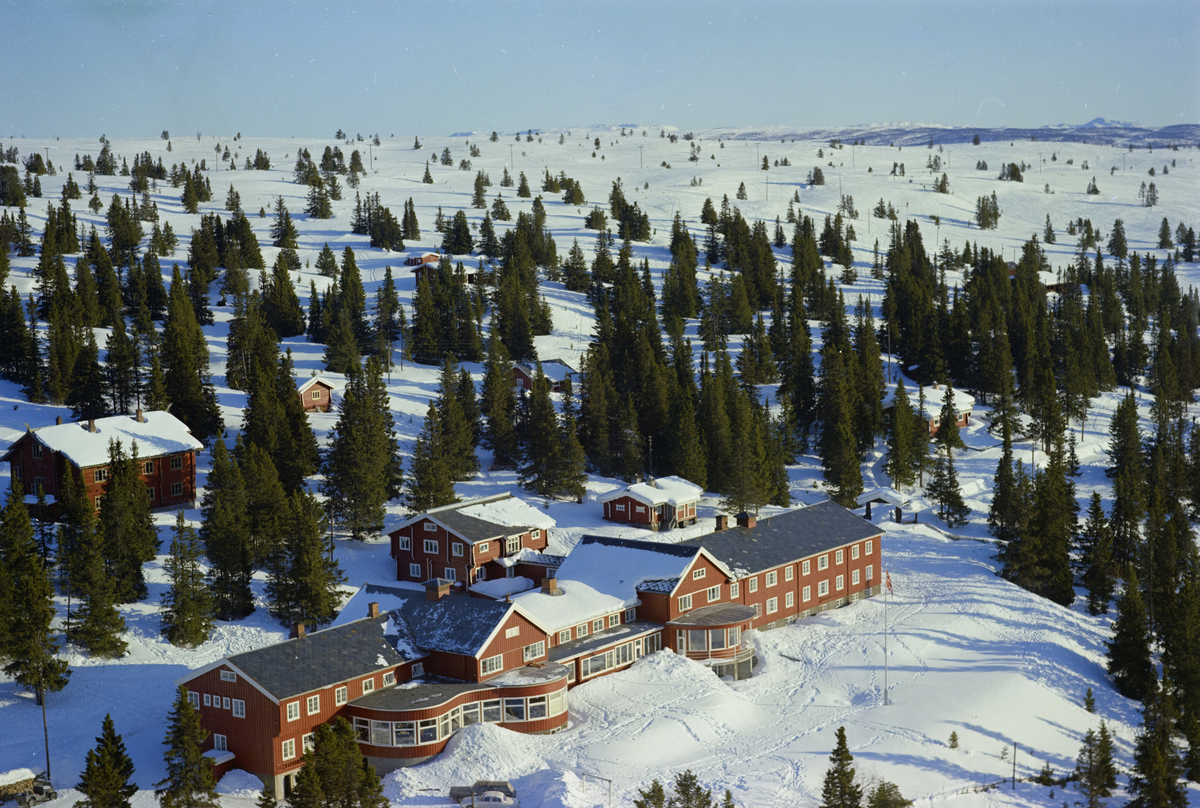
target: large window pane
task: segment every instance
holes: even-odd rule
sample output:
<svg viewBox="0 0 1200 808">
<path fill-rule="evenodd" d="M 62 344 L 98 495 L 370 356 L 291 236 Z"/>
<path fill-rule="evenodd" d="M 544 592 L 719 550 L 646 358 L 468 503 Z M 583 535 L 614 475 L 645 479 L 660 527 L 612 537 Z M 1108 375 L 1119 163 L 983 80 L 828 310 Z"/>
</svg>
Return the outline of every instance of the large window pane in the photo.
<svg viewBox="0 0 1200 808">
<path fill-rule="evenodd" d="M 530 720 L 547 718 L 547 696 L 536 696 L 528 698 L 528 716 Z"/>
<path fill-rule="evenodd" d="M 525 698 L 508 698 L 504 700 L 504 722 L 525 720 Z"/>
<path fill-rule="evenodd" d="M 725 629 L 716 629 L 714 630 L 710 630 L 709 635 L 710 648 L 714 650 L 725 649 Z"/>
<path fill-rule="evenodd" d="M 401 746 L 407 746 L 416 744 L 415 722 L 408 721 L 406 722 L 396 722 L 393 724 L 394 730 L 394 745 Z"/>
<path fill-rule="evenodd" d="M 421 745 L 438 741 L 437 728 L 437 719 L 427 719 L 419 722 L 419 736 Z"/>
<path fill-rule="evenodd" d="M 358 741 L 366 742 L 370 742 L 370 720 L 356 717 L 354 720 L 355 725 L 356 737 Z"/>
<path fill-rule="evenodd" d="M 501 703 L 499 699 L 482 702 L 483 714 L 483 722 L 497 723 L 501 721 L 502 717 Z"/>
<path fill-rule="evenodd" d="M 390 722 L 376 721 L 372 721 L 372 736 L 371 743 L 378 745 L 390 745 L 391 737 L 391 726 Z"/>
<path fill-rule="evenodd" d="M 706 630 L 689 630 L 689 650 L 695 651 L 706 650 L 707 646 L 706 644 L 707 634 Z"/>
<path fill-rule="evenodd" d="M 462 719 L 462 725 L 467 726 L 480 722 L 480 706 L 478 702 L 473 702 L 462 707 L 461 715 Z"/>
<path fill-rule="evenodd" d="M 565 704 L 565 690 L 560 690 L 550 694 L 549 701 L 549 715 L 558 715 L 563 711 Z"/>
</svg>

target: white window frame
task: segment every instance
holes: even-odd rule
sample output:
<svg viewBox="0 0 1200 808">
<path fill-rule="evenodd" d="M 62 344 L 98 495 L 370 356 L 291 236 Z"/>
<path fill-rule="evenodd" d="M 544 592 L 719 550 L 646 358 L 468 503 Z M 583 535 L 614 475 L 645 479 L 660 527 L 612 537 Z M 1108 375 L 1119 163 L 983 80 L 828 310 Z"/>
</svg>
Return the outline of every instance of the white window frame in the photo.
<svg viewBox="0 0 1200 808">
<path fill-rule="evenodd" d="M 363 680 L 361 684 L 361 692 L 364 694 L 371 692 L 375 689 L 375 683 L 373 677 L 370 677 Z"/>
<path fill-rule="evenodd" d="M 844 563 L 844 550 L 840 549 L 835 552 L 835 563 L 840 566 Z"/>
<path fill-rule="evenodd" d="M 435 539 L 424 539 L 423 544 L 423 551 L 427 554 L 437 555 L 439 551 L 439 542 Z"/>
<path fill-rule="evenodd" d="M 213 733 L 213 751 L 228 751 L 227 746 L 227 737 L 223 734 Z"/>
<path fill-rule="evenodd" d="M 611 628 L 617 627 L 620 623 L 620 616 L 617 614 L 613 614 L 608 617 L 608 627 Z"/>
<path fill-rule="evenodd" d="M 505 638 L 508 639 L 518 636 L 520 632 L 520 626 L 512 626 L 507 628 L 505 632 Z"/>
<path fill-rule="evenodd" d="M 238 718 L 246 718 L 245 705 L 245 701 L 240 699 L 232 699 L 232 716 Z"/>
<path fill-rule="evenodd" d="M 865 543 L 864 555 L 872 555 L 873 551 L 873 541 L 868 539 Z"/>
<path fill-rule="evenodd" d="M 200 693 L 195 691 L 188 691 L 187 697 L 190 705 L 193 709 L 200 709 Z"/>
<path fill-rule="evenodd" d="M 836 576 L 835 583 L 835 587 L 837 591 L 842 591 L 845 587 L 845 576 L 840 574 Z"/>
<path fill-rule="evenodd" d="M 628 623 L 636 621 L 636 609 L 631 608 L 624 611 L 624 622 Z"/>
<path fill-rule="evenodd" d="M 802 568 L 801 572 L 802 576 L 806 576 L 810 575 L 811 571 L 811 561 L 807 560 L 802 562 Z"/>
<path fill-rule="evenodd" d="M 805 586 L 802 590 L 802 601 L 807 602 L 811 600 L 811 586 Z"/>
<path fill-rule="evenodd" d="M 335 706 L 340 706 L 346 704 L 348 700 L 348 686 L 342 686 L 335 689 L 334 699 L 335 697 Z"/>
<path fill-rule="evenodd" d="M 866 565 L 865 580 L 869 582 L 873 580 L 873 565 Z"/>
<path fill-rule="evenodd" d="M 148 460 L 143 463 L 143 474 L 154 474 L 154 464 L 152 460 Z"/>
<path fill-rule="evenodd" d="M 32 445 L 32 457 L 35 459 L 42 459 L 44 455 L 42 445 L 35 441 Z"/>
<path fill-rule="evenodd" d="M 794 568 L 792 565 L 788 565 L 788 566 L 784 568 L 784 580 L 788 582 L 792 581 L 794 577 Z"/>
<path fill-rule="evenodd" d="M 748 593 L 754 593 L 758 591 L 758 581 L 757 576 L 753 576 L 747 579 L 747 585 Z"/>
<path fill-rule="evenodd" d="M 413 664 L 411 671 L 413 672 L 411 674 L 414 679 L 422 677 L 424 674 L 423 662 L 417 662 Z"/>
<path fill-rule="evenodd" d="M 851 560 L 857 560 L 860 555 L 860 549 L 858 544 L 851 546 Z"/>
<path fill-rule="evenodd" d="M 228 682 L 237 682 L 237 677 L 236 672 L 222 669 L 220 672 L 220 680 Z"/>
<path fill-rule="evenodd" d="M 817 567 L 818 571 L 824 570 L 828 568 L 829 559 L 828 558 L 828 554 L 823 554 L 818 557 L 817 562 L 818 560 Z"/>
<path fill-rule="evenodd" d="M 437 525 L 431 521 L 427 520 L 423 522 L 423 530 L 426 532 L 437 532 Z"/>
<path fill-rule="evenodd" d="M 398 538 L 398 550 L 411 551 L 411 537 L 404 535 L 400 535 Z"/>
<path fill-rule="evenodd" d="M 463 544 L 460 542 L 452 542 L 451 547 L 452 555 L 456 557 L 463 557 Z"/>
<path fill-rule="evenodd" d="M 315 748 L 315 733 L 307 733 L 301 737 L 301 745 L 303 753 L 307 753 L 311 751 Z"/>
<path fill-rule="evenodd" d="M 281 746 L 282 760 L 290 760 L 295 758 L 295 739 L 288 739 L 283 741 Z"/>
<path fill-rule="evenodd" d="M 740 582 L 734 582 L 730 583 L 730 599 L 736 599 L 740 597 Z"/>
<path fill-rule="evenodd" d="M 108 476 L 108 468 L 98 468 L 93 470 L 93 482 L 98 483 L 106 481 Z"/>
<path fill-rule="evenodd" d="M 794 593 L 790 591 L 785 593 L 785 608 L 790 609 L 794 607 Z"/>
<path fill-rule="evenodd" d="M 589 635 L 589 624 L 585 622 L 576 627 L 576 637 L 581 638 Z"/>
<path fill-rule="evenodd" d="M 171 483 L 171 496 L 182 496 L 183 490 L 183 484 L 180 482 Z"/>
<path fill-rule="evenodd" d="M 777 585 L 778 575 L 777 571 L 772 570 L 765 574 L 765 586 L 768 588 L 773 587 Z"/>
<path fill-rule="evenodd" d="M 298 721 L 300 717 L 300 704 L 298 700 L 287 704 L 286 709 L 286 717 L 288 722 Z"/>
<path fill-rule="evenodd" d="M 422 569 L 420 564 L 414 563 L 410 563 L 410 571 L 409 573 L 411 577 L 418 578 L 422 578 Z"/>
<path fill-rule="evenodd" d="M 534 529 L 531 533 L 531 538 L 534 540 L 540 540 L 541 536 L 541 529 Z"/>
<path fill-rule="evenodd" d="M 693 570 L 692 577 L 693 580 L 700 580 L 706 578 L 706 570 L 703 568 L 700 568 Z"/>
<path fill-rule="evenodd" d="M 321 400 L 321 392 L 318 388 L 311 391 L 310 396 L 311 400 Z"/>
<path fill-rule="evenodd" d="M 818 583 L 818 589 L 817 591 L 818 597 L 823 597 L 828 595 L 829 589 L 829 580 L 823 580 Z"/>
<path fill-rule="evenodd" d="M 309 716 L 320 713 L 320 697 L 318 693 L 307 697 L 306 702 L 306 712 Z"/>
<path fill-rule="evenodd" d="M 523 647 L 523 658 L 526 663 L 539 659 L 545 655 L 545 641 L 541 640 Z"/>
<path fill-rule="evenodd" d="M 481 660 L 481 675 L 488 675 L 500 672 L 503 668 L 503 655 L 499 654 Z"/>
<path fill-rule="evenodd" d="M 514 537 L 510 537 L 506 539 L 506 555 L 512 555 L 518 552 L 521 548 L 521 541 L 519 536 Z"/>
<path fill-rule="evenodd" d="M 456 572 L 455 568 L 451 567 L 444 567 L 444 576 L 445 580 L 453 582 L 457 580 L 456 576 Z"/>
<path fill-rule="evenodd" d="M 708 588 L 707 592 L 707 603 L 713 603 L 719 601 L 721 597 L 720 592 L 720 586 L 719 585 Z"/>
<path fill-rule="evenodd" d="M 614 509 L 618 512 L 624 513 L 625 511 L 625 506 L 622 504 L 616 504 Z"/>
<path fill-rule="evenodd" d="M 592 634 L 603 632 L 605 628 L 605 622 L 604 618 L 600 618 L 592 621 Z"/>
<path fill-rule="evenodd" d="M 396 676 L 394 671 L 388 671 L 383 674 L 383 685 L 385 686 L 394 685 L 396 682 Z"/>
<path fill-rule="evenodd" d="M 490 542 L 483 542 L 478 545 L 478 553 L 482 555 L 483 554 L 489 552 L 490 548 Z"/>
<path fill-rule="evenodd" d="M 753 607 L 755 614 L 754 616 L 756 619 L 762 617 L 762 604 L 758 603 L 754 603 Z"/>
<path fill-rule="evenodd" d="M 571 629 L 563 629 L 558 632 L 558 643 L 561 644 L 571 641 Z"/>
<path fill-rule="evenodd" d="M 860 583 L 860 571 L 856 569 L 851 571 L 851 586 L 858 586 Z"/>
<path fill-rule="evenodd" d="M 766 614 L 773 614 L 778 611 L 778 600 L 775 596 L 766 600 Z"/>
<path fill-rule="evenodd" d="M 207 693 L 203 693 L 203 706 L 207 707 L 211 707 L 211 696 Z"/>
<path fill-rule="evenodd" d="M 229 710 L 231 709 L 231 697 L 222 697 L 222 709 Z"/>
<path fill-rule="evenodd" d="M 691 611 L 692 607 L 692 596 L 689 594 L 678 597 L 678 610 L 681 612 Z"/>
<path fill-rule="evenodd" d="M 176 455 L 170 458 L 170 470 L 182 470 L 183 466 L 183 461 L 181 456 Z"/>
</svg>

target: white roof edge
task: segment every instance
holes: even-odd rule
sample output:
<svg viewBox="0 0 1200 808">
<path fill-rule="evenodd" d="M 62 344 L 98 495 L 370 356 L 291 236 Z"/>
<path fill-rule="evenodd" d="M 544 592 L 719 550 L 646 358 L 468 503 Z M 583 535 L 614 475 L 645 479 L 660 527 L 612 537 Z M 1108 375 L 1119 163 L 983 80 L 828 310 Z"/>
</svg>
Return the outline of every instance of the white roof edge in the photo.
<svg viewBox="0 0 1200 808">
<path fill-rule="evenodd" d="M 256 689 L 276 704 L 280 703 L 278 699 L 237 666 L 226 658 L 222 658 L 200 668 L 194 670 L 174 681 L 173 686 L 178 687 L 184 685 L 198 677 L 226 665 Z"/>
<path fill-rule="evenodd" d="M 324 384 L 334 390 L 334 384 L 329 380 L 320 376 L 316 376 L 310 378 L 307 380 L 297 388 L 298 392 L 302 392 L 314 384 L 319 382 Z"/>
</svg>

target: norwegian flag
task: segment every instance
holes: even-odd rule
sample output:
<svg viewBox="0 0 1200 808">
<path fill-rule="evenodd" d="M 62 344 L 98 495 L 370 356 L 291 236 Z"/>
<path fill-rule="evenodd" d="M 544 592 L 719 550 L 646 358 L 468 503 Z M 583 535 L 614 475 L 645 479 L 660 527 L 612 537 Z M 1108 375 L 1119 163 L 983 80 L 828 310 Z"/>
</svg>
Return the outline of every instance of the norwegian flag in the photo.
<svg viewBox="0 0 1200 808">
<path fill-rule="evenodd" d="M 885 580 L 887 589 L 889 594 L 893 593 L 893 589 L 892 584 L 890 577 L 890 573 L 885 570 Z"/>
</svg>

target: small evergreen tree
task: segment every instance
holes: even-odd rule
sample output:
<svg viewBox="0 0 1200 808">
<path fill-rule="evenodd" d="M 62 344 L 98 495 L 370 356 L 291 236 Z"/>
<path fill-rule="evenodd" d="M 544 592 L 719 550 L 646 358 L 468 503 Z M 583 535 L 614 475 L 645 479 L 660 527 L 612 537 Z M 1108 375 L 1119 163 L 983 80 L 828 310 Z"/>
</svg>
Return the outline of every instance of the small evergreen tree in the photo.
<svg viewBox="0 0 1200 808">
<path fill-rule="evenodd" d="M 130 798 L 138 791 L 137 784 L 129 782 L 134 772 L 134 765 L 126 750 L 122 737 L 117 734 L 110 713 L 103 720 L 101 736 L 96 738 L 97 746 L 87 752 L 85 768 L 76 787 L 86 798 L 75 804 L 76 808 L 131 808 Z"/>
<path fill-rule="evenodd" d="M 825 775 L 822 791 L 821 808 L 860 808 L 862 801 L 862 788 L 856 783 L 855 770 L 853 766 L 853 757 L 848 749 L 844 727 L 839 727 L 836 732 L 836 745 L 830 757 L 831 765 Z"/>
<path fill-rule="evenodd" d="M 168 559 L 163 566 L 170 584 L 162 599 L 161 632 L 171 644 L 182 647 L 194 648 L 206 641 L 213 628 L 213 601 L 200 566 L 201 547 L 195 529 L 186 523 L 181 509 L 178 513 Z"/>
<path fill-rule="evenodd" d="M 220 808 L 212 772 L 213 759 L 205 755 L 202 748 L 208 732 L 201 726 L 199 712 L 189 703 L 187 687 L 179 686 L 174 704 L 168 718 L 168 729 L 163 743 L 167 748 L 165 758 L 167 776 L 156 785 L 155 793 L 162 808 Z"/>
<path fill-rule="evenodd" d="M 442 433 L 440 415 L 435 404 L 431 401 L 428 408 L 423 428 L 414 443 L 407 489 L 404 498 L 407 506 L 413 513 L 458 501 L 454 488 L 449 462 L 446 458 Z"/>
<path fill-rule="evenodd" d="M 1104 798 L 1110 797 L 1116 785 L 1116 771 L 1112 759 L 1111 739 L 1105 724 L 1102 720 L 1100 734 L 1090 728 L 1086 734 L 1076 762 L 1075 775 L 1079 791 L 1084 800 L 1082 804 L 1085 808 L 1102 808 Z M 1108 738 L 1107 744 L 1102 743 L 1101 738 Z"/>
<path fill-rule="evenodd" d="M 1175 712 L 1170 683 L 1165 680 L 1160 685 L 1152 672 L 1149 688 L 1143 699 L 1143 717 L 1142 726 L 1135 743 L 1133 768 L 1129 777 L 1129 792 L 1135 797 L 1128 805 L 1132 808 L 1186 808 L 1189 801 L 1183 781 L 1183 768 L 1173 736 L 1178 716 Z"/>
<path fill-rule="evenodd" d="M 1114 589 L 1111 534 L 1103 509 L 1100 494 L 1093 490 L 1085 525 L 1079 536 L 1081 560 L 1084 566 L 1083 582 L 1088 592 L 1088 612 L 1093 615 L 1106 614 Z"/>
<path fill-rule="evenodd" d="M 304 754 L 304 764 L 289 803 L 292 808 L 321 808 L 325 806 L 336 806 L 340 808 L 387 808 L 389 802 L 383 795 L 379 779 L 374 768 L 363 756 L 358 745 L 353 728 L 345 718 L 339 717 L 334 724 L 321 724 L 316 727 L 313 739 L 313 748 Z"/>
<path fill-rule="evenodd" d="M 1122 695 L 1137 700 L 1143 700 L 1155 687 L 1155 671 L 1151 658 L 1149 622 L 1135 571 L 1131 565 L 1127 570 L 1123 591 L 1117 602 L 1117 617 L 1113 623 L 1113 639 L 1108 642 L 1108 671 Z"/>
</svg>

